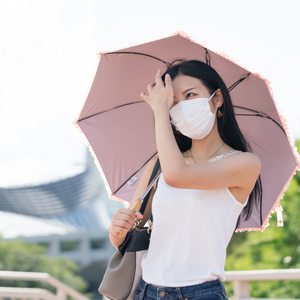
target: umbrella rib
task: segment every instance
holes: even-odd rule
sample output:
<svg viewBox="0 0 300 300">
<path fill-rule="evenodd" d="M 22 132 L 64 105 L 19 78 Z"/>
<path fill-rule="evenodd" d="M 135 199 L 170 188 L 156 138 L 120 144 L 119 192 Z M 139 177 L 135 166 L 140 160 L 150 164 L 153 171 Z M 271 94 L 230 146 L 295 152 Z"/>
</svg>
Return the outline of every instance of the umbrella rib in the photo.
<svg viewBox="0 0 300 300">
<path fill-rule="evenodd" d="M 117 190 L 112 193 L 115 194 L 128 182 L 128 180 L 137 173 L 151 160 L 158 152 L 155 152 L 153 156 L 152 156 L 144 163 L 140 169 L 139 169 L 128 178 Z"/>
<path fill-rule="evenodd" d="M 118 106 L 115 107 L 101 112 L 94 114 L 84 118 L 78 120 L 77 122 L 79 122 L 90 118 L 103 113 L 116 109 L 122 107 L 129 105 L 140 103 L 147 103 L 144 101 L 136 101 L 138 102 L 133 102 L 125 104 Z"/>
<path fill-rule="evenodd" d="M 282 126 L 276 121 L 272 118 L 266 114 L 263 114 L 255 110 L 249 108 L 233 105 L 234 107 L 243 109 L 251 111 L 257 113 L 252 115 L 246 114 L 236 114 L 234 115 L 247 116 L 255 116 L 264 117 L 269 119 L 276 123 L 282 130 L 285 134 L 286 136 L 286 133 Z M 228 92 L 231 92 L 234 88 L 248 77 L 251 73 L 248 73 L 247 75 L 243 77 L 238 80 L 228 88 Z"/>
<path fill-rule="evenodd" d="M 260 112 L 253 109 L 248 108 L 240 106 L 234 105 L 232 106 L 238 108 L 239 108 L 251 111 L 262 115 Z"/>
<path fill-rule="evenodd" d="M 130 54 L 141 55 L 149 57 L 160 61 L 164 63 L 165 64 L 167 64 L 167 62 L 161 59 L 151 55 L 143 53 L 135 52 L 127 52 L 124 51 L 120 52 L 112 52 L 106 53 L 103 55 L 110 54 Z"/>
<path fill-rule="evenodd" d="M 248 77 L 251 73 L 248 73 L 247 75 L 241 78 L 234 83 L 228 88 L 228 92 L 231 92 L 234 88 Z"/>
<path fill-rule="evenodd" d="M 267 115 L 263 115 L 259 113 L 255 114 L 234 114 L 237 116 L 254 116 L 263 117 L 271 120 L 275 123 L 281 128 L 285 135 L 286 135 L 286 133 L 282 126 L 276 121 L 272 118 Z M 249 109 L 250 111 L 252 110 L 250 109 Z"/>
<path fill-rule="evenodd" d="M 206 52 L 206 58 L 205 56 L 206 60 L 206 64 L 210 66 L 211 66 L 210 59 L 210 55 L 207 49 L 207 48 L 204 47 L 204 48 Z"/>
</svg>

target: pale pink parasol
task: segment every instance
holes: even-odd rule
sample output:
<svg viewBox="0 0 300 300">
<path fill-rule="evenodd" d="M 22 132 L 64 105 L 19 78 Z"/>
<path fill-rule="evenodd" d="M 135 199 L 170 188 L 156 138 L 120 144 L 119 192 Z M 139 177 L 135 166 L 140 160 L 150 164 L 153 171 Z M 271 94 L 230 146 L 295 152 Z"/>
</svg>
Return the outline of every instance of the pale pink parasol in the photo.
<svg viewBox="0 0 300 300">
<path fill-rule="evenodd" d="M 154 127 L 154 119 L 152 111 L 148 104 L 140 99 L 140 94 L 153 79 L 153 75 L 159 69 L 164 72 L 168 63 L 179 58 L 200 60 L 210 64 L 221 76 L 229 90 L 234 106 L 236 117 L 241 130 L 249 143 L 254 153 L 259 156 L 262 163 L 261 177 L 263 189 L 263 199 L 261 208 L 255 208 L 249 220 L 241 222 L 237 231 L 250 230 L 264 230 L 267 225 L 270 214 L 276 210 L 281 214 L 281 207 L 279 202 L 291 179 L 300 165 L 299 156 L 290 138 L 286 123 L 278 110 L 267 81 L 245 69 L 227 58 L 204 47 L 181 34 L 177 34 L 170 37 L 111 52 L 102 53 L 97 72 L 87 99 L 77 121 L 76 121 L 88 140 L 90 148 L 103 178 L 110 198 L 124 202 L 129 203 L 135 191 L 140 178 L 148 161 L 157 154 Z"/>
</svg>

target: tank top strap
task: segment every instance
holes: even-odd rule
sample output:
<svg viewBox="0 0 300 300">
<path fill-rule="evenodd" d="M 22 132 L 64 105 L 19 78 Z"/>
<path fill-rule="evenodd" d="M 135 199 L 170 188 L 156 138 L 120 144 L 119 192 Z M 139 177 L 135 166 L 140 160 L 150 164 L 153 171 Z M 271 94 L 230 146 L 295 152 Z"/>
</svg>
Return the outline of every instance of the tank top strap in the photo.
<svg viewBox="0 0 300 300">
<path fill-rule="evenodd" d="M 229 156 L 239 153 L 242 153 L 242 151 L 236 150 L 232 150 L 221 154 L 217 156 L 209 162 L 212 162 L 217 161 L 226 157 Z"/>
</svg>

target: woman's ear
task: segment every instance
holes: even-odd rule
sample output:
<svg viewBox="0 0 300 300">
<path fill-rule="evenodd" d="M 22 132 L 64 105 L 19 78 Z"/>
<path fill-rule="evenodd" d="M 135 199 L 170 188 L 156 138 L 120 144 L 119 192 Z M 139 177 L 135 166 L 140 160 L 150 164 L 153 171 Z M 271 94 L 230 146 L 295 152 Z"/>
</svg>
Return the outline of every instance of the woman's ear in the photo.
<svg viewBox="0 0 300 300">
<path fill-rule="evenodd" d="M 221 88 L 217 89 L 215 96 L 215 103 L 217 107 L 221 107 L 223 104 L 223 100 L 224 102 L 222 93 L 220 89 Z"/>
</svg>

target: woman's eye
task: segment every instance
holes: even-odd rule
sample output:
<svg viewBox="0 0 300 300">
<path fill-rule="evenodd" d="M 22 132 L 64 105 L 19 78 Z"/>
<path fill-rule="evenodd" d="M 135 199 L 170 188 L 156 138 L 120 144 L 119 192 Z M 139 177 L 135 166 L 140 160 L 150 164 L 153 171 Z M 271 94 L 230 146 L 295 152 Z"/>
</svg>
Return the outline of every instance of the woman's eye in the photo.
<svg viewBox="0 0 300 300">
<path fill-rule="evenodd" d="M 196 95 L 193 93 L 188 93 L 186 97 L 188 97 L 186 98 L 192 97 Z"/>
</svg>

